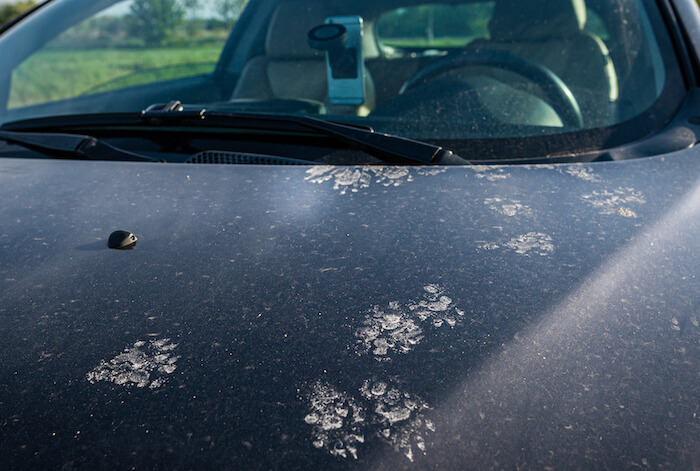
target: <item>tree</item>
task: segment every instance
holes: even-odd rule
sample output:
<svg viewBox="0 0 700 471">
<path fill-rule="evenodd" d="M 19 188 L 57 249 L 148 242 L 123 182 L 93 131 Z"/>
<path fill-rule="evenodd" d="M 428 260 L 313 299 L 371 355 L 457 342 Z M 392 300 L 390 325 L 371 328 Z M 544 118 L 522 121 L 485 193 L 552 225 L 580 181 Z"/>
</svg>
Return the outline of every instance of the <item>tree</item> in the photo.
<svg viewBox="0 0 700 471">
<path fill-rule="evenodd" d="M 182 5 L 176 0 L 133 0 L 129 17 L 129 28 L 132 35 L 143 39 L 146 45 L 150 47 L 159 46 L 163 45 L 172 35 L 178 27 L 182 25 L 184 17 L 184 10 Z"/>
<path fill-rule="evenodd" d="M 196 35 L 200 26 L 201 22 L 197 17 L 197 13 L 199 12 L 200 0 L 181 0 L 181 3 L 184 9 L 188 13 L 188 17 L 186 23 L 186 28 L 189 36 L 192 37 Z"/>
<path fill-rule="evenodd" d="M 196 14 L 197 11 L 200 5 L 200 0 L 182 0 L 182 4 L 185 9 L 189 11 L 192 15 Z"/>
<path fill-rule="evenodd" d="M 243 10 L 248 0 L 217 0 L 216 6 L 220 19 L 225 23 L 227 27 L 231 27 L 235 24 Z"/>
<path fill-rule="evenodd" d="M 36 5 L 33 1 L 21 1 L 19 2 L 0 6 L 0 25 L 1 25 L 13 19 Z"/>
</svg>

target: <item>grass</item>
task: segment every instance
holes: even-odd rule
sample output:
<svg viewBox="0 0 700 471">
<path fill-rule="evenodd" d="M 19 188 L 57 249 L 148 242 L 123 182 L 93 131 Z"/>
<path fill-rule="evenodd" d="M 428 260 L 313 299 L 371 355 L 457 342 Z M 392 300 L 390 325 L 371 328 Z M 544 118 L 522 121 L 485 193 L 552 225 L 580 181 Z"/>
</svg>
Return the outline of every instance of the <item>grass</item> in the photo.
<svg viewBox="0 0 700 471">
<path fill-rule="evenodd" d="M 198 75 L 212 72 L 221 52 L 221 43 L 187 48 L 121 49 L 56 50 L 45 50 L 34 55 L 14 71 L 8 108 L 13 108 L 143 84 Z"/>
</svg>

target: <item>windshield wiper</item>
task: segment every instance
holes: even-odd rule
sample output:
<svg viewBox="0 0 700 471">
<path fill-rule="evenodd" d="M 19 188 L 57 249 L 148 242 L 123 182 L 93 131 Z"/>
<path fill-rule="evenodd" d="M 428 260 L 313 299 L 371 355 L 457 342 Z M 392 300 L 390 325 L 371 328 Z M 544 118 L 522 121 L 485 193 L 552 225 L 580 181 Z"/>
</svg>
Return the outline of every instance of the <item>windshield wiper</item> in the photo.
<svg viewBox="0 0 700 471">
<path fill-rule="evenodd" d="M 420 163 L 430 165 L 467 165 L 471 163 L 443 147 L 394 135 L 377 132 L 370 127 L 340 123 L 308 116 L 237 112 L 211 111 L 202 108 L 188 109 L 182 106 L 178 100 L 163 104 L 155 104 L 150 106 L 141 113 L 142 119 L 149 124 L 173 123 L 199 125 L 221 124 L 248 127 L 256 129 L 264 129 L 275 123 L 295 124 L 307 129 L 319 132 L 326 136 L 350 145 L 366 152 L 390 164 L 411 164 Z"/>
<path fill-rule="evenodd" d="M 326 133 L 330 136 L 355 144 L 364 150 L 390 163 L 421 163 L 431 165 L 469 165 L 468 161 L 449 150 L 439 146 L 394 135 L 376 132 L 370 127 L 360 127 L 347 125 L 306 116 L 298 118 L 300 123 L 313 129 Z"/>
<path fill-rule="evenodd" d="M 98 140 L 92 136 L 46 132 L 27 132 L 31 130 L 50 130 L 134 126 L 143 128 L 177 126 L 195 129 L 216 127 L 231 129 L 291 133 L 314 132 L 356 149 L 364 151 L 389 164 L 406 165 L 414 164 L 439 165 L 470 165 L 469 161 L 440 146 L 389 134 L 380 133 L 367 126 L 335 122 L 308 116 L 297 115 L 209 110 L 195 106 L 185 108 L 177 100 L 169 103 L 152 105 L 139 113 L 116 113 L 60 116 L 40 118 L 4 123 L 0 132 L 0 140 L 11 142 L 57 158 L 108 160 L 153 161 L 152 158 L 120 149 Z"/>
<path fill-rule="evenodd" d="M 86 135 L 59 133 L 40 133 L 5 131 L 0 129 L 0 140 L 24 147 L 50 157 L 84 160 L 102 160 L 125 161 L 156 162 L 153 158 L 123 150 L 101 141 L 94 137 Z"/>
</svg>

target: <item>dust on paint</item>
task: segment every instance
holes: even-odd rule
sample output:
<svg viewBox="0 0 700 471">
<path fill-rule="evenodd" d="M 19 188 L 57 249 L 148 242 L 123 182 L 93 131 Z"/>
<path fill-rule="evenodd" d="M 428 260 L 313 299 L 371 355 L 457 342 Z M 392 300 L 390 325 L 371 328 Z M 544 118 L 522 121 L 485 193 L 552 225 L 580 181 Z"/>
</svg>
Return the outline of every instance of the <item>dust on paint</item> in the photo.
<svg viewBox="0 0 700 471">
<path fill-rule="evenodd" d="M 333 189 L 344 195 L 348 193 L 356 193 L 363 189 L 369 188 L 373 183 L 386 187 L 397 187 L 414 181 L 415 176 L 431 176 L 446 172 L 445 168 L 430 167 L 415 169 L 404 166 L 373 166 L 345 167 L 326 165 L 324 166 L 314 166 L 306 171 L 306 180 L 312 183 L 321 184 L 328 182 L 333 182 Z"/>
<path fill-rule="evenodd" d="M 142 388 L 147 386 L 151 389 L 160 388 L 167 380 L 167 376 L 173 373 L 176 369 L 176 362 L 180 357 L 173 354 L 178 344 L 173 343 L 167 338 L 156 340 L 138 341 L 129 347 L 109 361 L 102 360 L 99 365 L 87 374 L 87 379 L 92 385 L 100 381 L 104 381 L 127 387 L 134 386 Z"/>
<path fill-rule="evenodd" d="M 304 420 L 312 429 L 314 447 L 325 450 L 332 455 L 341 458 L 358 458 L 359 448 L 368 440 L 377 439 L 391 446 L 396 452 L 401 453 L 412 462 L 416 453 L 426 454 L 426 437 L 436 429 L 434 423 L 425 417 L 423 413 L 430 409 L 426 402 L 416 395 L 403 391 L 394 382 L 369 379 L 364 381 L 355 395 L 339 391 L 327 382 L 319 381 L 313 384 L 307 397 L 309 410 Z"/>
<path fill-rule="evenodd" d="M 486 198 L 483 203 L 490 209 L 498 213 L 499 214 L 511 217 L 522 215 L 528 215 L 532 213 L 529 207 L 523 204 L 518 200 L 507 200 L 495 197 L 496 198 Z"/>
<path fill-rule="evenodd" d="M 377 306 L 373 306 L 363 321 L 363 326 L 355 332 L 360 347 L 359 354 L 372 353 L 377 361 L 389 361 L 394 353 L 404 354 L 410 351 L 423 340 L 425 324 L 430 324 L 437 329 L 445 325 L 452 327 L 460 323 L 464 316 L 464 311 L 458 308 L 450 297 L 445 294 L 445 290 L 439 284 L 429 284 L 423 288 L 423 299 L 409 300 L 403 304 L 398 301 L 392 301 L 384 308 Z"/>
<path fill-rule="evenodd" d="M 365 420 L 363 410 L 357 403 L 356 399 L 345 393 L 340 392 L 327 383 L 318 380 L 311 388 L 308 398 L 310 411 L 304 418 L 305 422 L 312 426 L 313 440 L 313 447 L 320 449 L 324 449 L 334 456 L 345 458 L 351 457 L 357 459 L 357 447 L 364 442 L 364 436 L 361 427 Z"/>
<path fill-rule="evenodd" d="M 493 182 L 506 179 L 511 175 L 505 172 L 504 167 L 500 166 L 484 165 L 473 165 L 468 167 L 467 166 L 468 171 L 467 176 L 473 176 L 478 179 L 485 179 Z"/>
<path fill-rule="evenodd" d="M 356 336 L 360 339 L 365 351 L 371 351 L 378 360 L 389 360 L 389 352 L 405 353 L 409 351 L 423 339 L 423 330 L 416 322 L 410 312 L 402 307 L 398 301 L 392 301 L 383 309 L 375 305 L 363 322 L 364 326 L 356 332 Z"/>
<path fill-rule="evenodd" d="M 546 234 L 535 232 L 530 232 L 525 234 L 514 237 L 505 242 L 490 242 L 480 245 L 479 248 L 483 250 L 509 249 L 521 255 L 528 256 L 532 254 L 543 256 L 549 256 L 555 249 L 552 237 Z"/>
<path fill-rule="evenodd" d="M 647 203 L 642 193 L 631 188 L 627 187 L 621 187 L 610 191 L 607 190 L 597 191 L 582 195 L 582 199 L 590 205 L 599 210 L 600 214 L 605 214 L 616 215 L 628 218 L 636 218 L 637 214 L 632 207 Z"/>
<path fill-rule="evenodd" d="M 600 176 L 593 173 L 593 169 L 591 167 L 587 167 L 580 165 L 573 165 L 566 167 L 565 172 L 570 175 L 585 181 L 594 182 L 600 182 L 601 180 Z"/>
<path fill-rule="evenodd" d="M 374 414 L 370 417 L 374 423 L 378 425 L 377 436 L 389 444 L 397 452 L 403 453 L 410 461 L 414 461 L 414 452 L 420 452 L 425 454 L 427 448 L 426 443 L 426 436 L 430 433 L 435 431 L 435 425 L 422 414 L 431 408 L 420 397 L 401 390 L 395 385 L 383 381 L 373 380 L 366 380 L 360 390 L 362 397 L 373 404 L 371 409 Z"/>
</svg>

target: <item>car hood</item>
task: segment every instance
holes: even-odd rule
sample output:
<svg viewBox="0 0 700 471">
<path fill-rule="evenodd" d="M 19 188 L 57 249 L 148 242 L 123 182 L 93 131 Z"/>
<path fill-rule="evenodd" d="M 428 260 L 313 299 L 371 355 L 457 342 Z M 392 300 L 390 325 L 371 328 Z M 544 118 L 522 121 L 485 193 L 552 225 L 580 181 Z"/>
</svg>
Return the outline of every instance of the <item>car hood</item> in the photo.
<svg viewBox="0 0 700 471">
<path fill-rule="evenodd" d="M 286 468 L 402 468 L 629 467 L 692 468 L 700 465 L 699 376 L 700 153 L 690 150 L 663 157 L 586 165 L 434 167 L 286 167 L 149 164 L 4 159 L 0 163 L 0 457 L 9 468 Z M 106 242 L 112 230 L 130 230 L 140 239 L 133 250 L 109 250 Z"/>
</svg>

